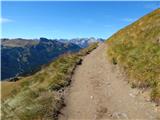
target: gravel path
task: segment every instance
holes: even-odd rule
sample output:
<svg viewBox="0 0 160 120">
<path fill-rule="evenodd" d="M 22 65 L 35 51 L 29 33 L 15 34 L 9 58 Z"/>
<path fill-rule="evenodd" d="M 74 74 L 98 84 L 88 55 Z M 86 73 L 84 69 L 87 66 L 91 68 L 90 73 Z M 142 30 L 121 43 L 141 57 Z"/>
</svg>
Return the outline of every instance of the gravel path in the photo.
<svg viewBox="0 0 160 120">
<path fill-rule="evenodd" d="M 140 91 L 136 89 L 132 89 L 128 83 L 127 83 L 125 75 L 115 65 L 111 65 L 107 60 L 106 51 L 107 47 L 105 44 L 101 44 L 98 48 L 84 58 L 82 65 L 78 66 L 72 79 L 72 84 L 65 93 L 65 97 L 66 107 L 60 112 L 63 113 L 59 116 L 59 120 L 108 120 L 117 119 L 122 120 L 126 119 L 139 120 L 153 120 L 157 119 L 160 114 L 159 108 L 154 105 L 156 104 L 149 102 L 149 101 Z"/>
</svg>

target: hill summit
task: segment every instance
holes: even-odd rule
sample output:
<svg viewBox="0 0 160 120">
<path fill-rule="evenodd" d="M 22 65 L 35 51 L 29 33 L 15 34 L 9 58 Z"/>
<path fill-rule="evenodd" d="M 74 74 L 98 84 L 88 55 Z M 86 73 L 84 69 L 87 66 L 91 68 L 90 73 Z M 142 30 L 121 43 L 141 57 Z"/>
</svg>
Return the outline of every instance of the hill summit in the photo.
<svg viewBox="0 0 160 120">
<path fill-rule="evenodd" d="M 108 39 L 108 41 L 113 42 L 111 43 L 117 42 L 124 41 L 122 42 L 129 41 L 127 42 L 132 41 L 133 43 L 138 41 L 140 42 L 145 41 L 160 42 L 160 8 L 152 12 L 141 18 L 135 22 L 124 28 L 120 30 Z"/>
</svg>

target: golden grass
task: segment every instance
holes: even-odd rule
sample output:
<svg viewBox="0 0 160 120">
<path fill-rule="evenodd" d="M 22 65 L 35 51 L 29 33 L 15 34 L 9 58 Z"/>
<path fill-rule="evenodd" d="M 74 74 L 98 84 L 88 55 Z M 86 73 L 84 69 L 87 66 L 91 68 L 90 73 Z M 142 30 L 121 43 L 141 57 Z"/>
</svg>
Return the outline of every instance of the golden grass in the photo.
<svg viewBox="0 0 160 120">
<path fill-rule="evenodd" d="M 114 64 L 116 64 L 120 65 L 124 67 L 128 74 L 134 81 L 131 81 L 132 85 L 132 86 L 143 87 L 148 87 L 152 88 L 151 97 L 152 100 L 158 102 L 156 103 L 160 103 L 160 51 L 160 9 L 158 9 L 143 17 L 134 23 L 121 30 L 107 40 L 107 45 L 108 43 L 109 48 L 107 52 L 110 59 Z"/>
<path fill-rule="evenodd" d="M 89 53 L 98 46 L 98 43 L 96 43 L 81 51 L 79 53 L 62 55 L 56 60 L 47 65 L 38 72 L 33 75 L 26 77 L 22 78 L 18 81 L 14 82 L 1 82 L 2 90 L 2 119 L 5 120 L 42 120 L 42 119 L 46 120 L 50 120 L 57 119 L 57 116 L 59 111 L 64 105 L 63 96 L 60 94 L 58 94 L 58 90 L 68 86 L 70 84 L 72 75 L 75 68 L 77 64 L 79 64 L 82 59 L 82 57 Z"/>
</svg>

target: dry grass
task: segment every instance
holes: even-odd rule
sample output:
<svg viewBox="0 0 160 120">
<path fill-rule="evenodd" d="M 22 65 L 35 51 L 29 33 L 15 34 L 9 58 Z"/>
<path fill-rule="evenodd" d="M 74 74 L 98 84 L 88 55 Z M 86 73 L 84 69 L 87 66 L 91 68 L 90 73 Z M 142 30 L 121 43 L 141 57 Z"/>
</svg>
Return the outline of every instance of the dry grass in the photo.
<svg viewBox="0 0 160 120">
<path fill-rule="evenodd" d="M 58 59 L 44 67 L 43 69 L 33 75 L 26 77 L 20 79 L 19 81 L 15 82 L 1 82 L 2 90 L 2 119 L 5 120 L 50 120 L 57 119 L 57 116 L 59 111 L 64 105 L 63 100 L 63 96 L 57 92 L 59 90 L 69 85 L 70 84 L 72 75 L 75 68 L 77 64 L 80 64 L 82 57 L 89 53 L 99 45 L 96 43 L 83 50 L 78 53 L 72 54 L 68 54 L 60 56 Z"/>
<path fill-rule="evenodd" d="M 148 87 L 152 88 L 151 97 L 152 100 L 158 102 L 156 103 L 160 103 L 160 9 L 158 9 L 143 17 L 139 20 L 123 29 L 118 32 L 106 41 L 109 47 L 109 49 L 107 52 L 110 57 L 111 61 L 115 64 L 117 64 L 123 66 L 128 73 L 130 77 L 135 79 L 131 79 L 132 86 L 137 87 Z"/>
</svg>

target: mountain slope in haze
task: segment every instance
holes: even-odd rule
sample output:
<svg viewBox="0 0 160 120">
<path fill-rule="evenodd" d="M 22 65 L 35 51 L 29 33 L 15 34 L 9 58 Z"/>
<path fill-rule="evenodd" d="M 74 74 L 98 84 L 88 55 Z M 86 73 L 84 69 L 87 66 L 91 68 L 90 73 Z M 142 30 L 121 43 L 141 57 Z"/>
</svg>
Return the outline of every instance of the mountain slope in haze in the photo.
<svg viewBox="0 0 160 120">
<path fill-rule="evenodd" d="M 2 40 L 1 38 L 1 43 L 3 46 L 10 47 L 22 47 L 36 45 L 40 42 L 39 41 L 38 39 L 31 40 L 33 39 L 24 39 L 20 38 L 12 39 L 3 38 Z"/>
<path fill-rule="evenodd" d="M 45 38 L 41 38 L 40 40 L 32 40 L 16 39 L 12 40 L 2 39 L 1 52 L 2 53 L 1 55 L 2 65 L 1 63 L 2 68 L 2 72 L 1 77 L 2 80 L 5 79 L 17 76 L 23 74 L 31 73 L 37 69 L 42 65 L 47 63 L 54 59 L 60 55 L 65 53 L 68 52 L 75 52 L 80 50 L 81 49 L 79 46 L 72 43 L 62 43 L 58 41 L 54 40 L 49 40 Z"/>
<path fill-rule="evenodd" d="M 130 25 L 122 29 L 109 38 L 106 43 L 109 45 L 108 55 L 113 63 L 113 64 L 117 64 L 123 67 L 131 78 L 130 83 L 131 81 L 132 87 L 140 87 L 144 88 L 149 87 L 152 89 L 151 95 L 151 99 L 155 101 L 159 104 L 160 104 L 160 9 L 158 9 L 141 18 L 137 21 Z"/>
<path fill-rule="evenodd" d="M 89 46 L 89 44 L 97 42 L 104 42 L 104 39 L 98 38 L 100 39 L 97 39 L 93 37 L 89 38 L 77 38 L 69 40 L 70 42 L 80 46 L 80 47 L 84 48 Z"/>
</svg>

